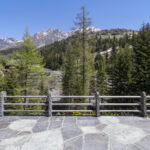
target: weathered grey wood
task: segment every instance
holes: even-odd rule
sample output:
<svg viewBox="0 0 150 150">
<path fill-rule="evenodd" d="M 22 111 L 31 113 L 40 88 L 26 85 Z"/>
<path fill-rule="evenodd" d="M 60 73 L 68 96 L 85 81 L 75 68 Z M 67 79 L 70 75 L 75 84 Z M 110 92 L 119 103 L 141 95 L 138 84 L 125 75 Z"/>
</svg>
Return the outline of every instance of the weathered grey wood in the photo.
<svg viewBox="0 0 150 150">
<path fill-rule="evenodd" d="M 118 99 L 122 98 L 126 98 L 129 99 L 127 98 L 135 99 L 139 99 L 142 97 L 140 96 L 100 96 L 100 98 L 111 98 L 112 99 L 113 98 Z M 52 96 L 52 98 L 96 98 L 93 96 Z"/>
<path fill-rule="evenodd" d="M 145 104 L 148 106 L 150 106 L 150 103 Z"/>
<path fill-rule="evenodd" d="M 93 110 L 52 110 L 52 112 L 96 112 Z"/>
<path fill-rule="evenodd" d="M 48 101 L 48 116 L 51 117 L 52 117 L 52 100 L 50 91 L 49 90 L 47 99 Z"/>
<path fill-rule="evenodd" d="M 125 98 L 129 99 L 127 98 L 134 99 L 140 99 L 142 97 L 138 96 L 100 96 L 100 98 L 108 98 L 112 99 L 113 98 L 118 99 L 122 98 L 127 99 Z"/>
<path fill-rule="evenodd" d="M 47 96 L 6 96 L 6 98 L 47 98 Z"/>
<path fill-rule="evenodd" d="M 100 96 L 100 98 L 116 98 L 117 99 L 122 98 L 126 98 L 139 99 L 142 97 L 140 96 Z M 50 96 L 53 98 L 95 98 L 95 96 Z M 47 98 L 47 96 L 21 96 L 17 95 L 19 96 L 5 96 L 8 98 L 25 98 L 23 97 L 30 98 Z M 147 97 L 150 98 L 150 96 Z"/>
<path fill-rule="evenodd" d="M 143 117 L 147 117 L 147 109 L 146 102 L 147 104 L 146 100 L 147 102 L 146 94 L 147 93 L 143 92 L 141 94 L 141 116 Z"/>
<path fill-rule="evenodd" d="M 139 110 L 100 110 L 100 112 L 107 112 L 105 113 L 110 112 L 138 112 L 138 113 L 142 111 Z"/>
<path fill-rule="evenodd" d="M 45 110 L 4 110 L 4 112 L 48 112 Z"/>
<path fill-rule="evenodd" d="M 76 106 L 74 105 L 81 106 L 85 106 L 83 105 L 89 106 L 93 106 L 95 104 L 93 103 L 53 103 L 53 106 L 64 106 L 68 105 L 69 106 L 71 105 Z"/>
<path fill-rule="evenodd" d="M 99 92 L 96 92 L 95 96 L 96 104 L 95 102 L 96 106 L 96 117 L 99 117 L 100 115 L 100 97 Z"/>
<path fill-rule="evenodd" d="M 11 106 L 17 106 L 15 105 L 21 106 L 25 106 L 23 105 L 28 106 L 47 106 L 49 104 L 43 103 L 4 103 L 4 105 Z"/>
<path fill-rule="evenodd" d="M 4 95 L 7 93 L 3 91 L 4 92 L 0 92 L 0 117 L 3 117 L 4 115 Z"/>
<path fill-rule="evenodd" d="M 100 103 L 100 106 L 139 106 L 141 104 L 137 103 Z"/>
<path fill-rule="evenodd" d="M 2 91 L 4 99 L 4 104 L 7 100 L 7 92 L 6 91 Z"/>
<path fill-rule="evenodd" d="M 95 98 L 95 103 L 52 103 L 52 98 L 94 98 L 94 96 L 51 96 L 50 91 L 47 97 L 47 104 L 45 103 L 7 103 L 5 102 L 4 104 L 4 98 L 46 98 L 46 96 L 8 96 L 4 94 L 3 97 L 3 109 L 5 105 L 10 105 L 15 106 L 13 105 L 28 106 L 32 105 L 35 106 L 48 106 L 48 111 L 42 110 L 3 110 L 3 114 L 5 112 L 48 112 L 48 116 L 52 116 L 52 112 L 95 112 L 95 111 L 91 110 L 52 110 L 52 107 L 53 105 L 58 106 L 78 106 L 83 106 L 83 105 L 87 106 L 91 106 L 95 105 L 95 107 L 96 112 L 96 116 L 100 116 L 100 112 L 141 112 L 140 110 L 100 110 L 100 106 L 139 106 L 139 103 L 101 103 L 101 98 L 103 98 L 109 100 L 109 98 L 117 98 L 115 99 L 124 98 L 141 98 L 141 110 L 145 110 L 146 108 L 146 101 L 142 101 L 142 97 L 140 96 L 100 96 L 99 93 L 96 93 Z M 142 111 L 142 115 L 143 114 L 146 112 L 144 111 Z M 148 103 L 147 106 L 150 106 L 150 103 Z M 146 111 L 148 112 L 150 112 L 150 110 Z M 1 107 L 0 110 L 1 112 Z M 145 109 L 142 109 L 143 108 Z"/>
<path fill-rule="evenodd" d="M 94 96 L 52 96 L 52 98 L 94 98 Z"/>
</svg>

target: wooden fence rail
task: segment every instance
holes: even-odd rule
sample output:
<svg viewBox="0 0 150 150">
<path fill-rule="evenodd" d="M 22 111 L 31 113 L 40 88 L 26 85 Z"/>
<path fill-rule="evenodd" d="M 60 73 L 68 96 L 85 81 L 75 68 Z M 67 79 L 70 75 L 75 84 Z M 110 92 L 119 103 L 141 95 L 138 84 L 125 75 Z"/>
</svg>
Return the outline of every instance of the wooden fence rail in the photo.
<svg viewBox="0 0 150 150">
<path fill-rule="evenodd" d="M 147 103 L 148 100 L 150 100 L 150 96 L 146 96 L 146 93 L 144 92 L 141 93 L 141 96 L 100 96 L 98 92 L 94 95 L 96 96 L 51 96 L 50 91 L 49 94 L 46 96 L 7 96 L 6 92 L 0 92 L 0 117 L 2 117 L 7 113 L 17 112 L 22 113 L 26 113 L 30 112 L 35 113 L 46 113 L 50 118 L 53 114 L 54 113 L 74 113 L 72 112 L 89 113 L 94 112 L 97 117 L 101 115 L 103 113 L 139 113 L 139 115 L 143 117 L 147 117 L 148 113 L 150 113 L 150 109 L 148 109 L 150 105 L 150 103 Z M 6 101 L 10 98 L 25 98 L 23 99 L 32 98 L 45 98 L 46 100 L 44 104 L 44 102 L 38 103 L 31 103 L 27 102 L 21 103 L 10 103 L 10 101 L 8 102 Z M 27 105 L 28 106 L 43 106 L 44 108 L 44 110 L 18 110 L 13 110 L 7 109 L 7 106 L 24 106 L 25 109 Z M 112 99 L 136 99 L 139 101 L 135 103 L 113 103 L 108 101 Z M 56 109 L 56 105 L 57 107 L 64 106 L 68 106 L 81 107 L 86 106 L 91 108 L 93 109 L 85 109 L 87 110 L 81 109 L 72 109 L 67 110 L 66 108 L 63 110 Z M 128 107 L 133 106 L 139 107 L 135 109 L 127 109 L 129 110 L 123 109 L 119 109 L 121 110 L 115 109 L 105 109 L 103 108 L 107 106 L 114 106 L 112 107 L 119 106 L 124 106 Z M 55 102 L 52 100 L 57 98 L 64 99 L 73 99 L 74 97 L 74 103 L 65 103 Z M 77 100 L 86 99 L 90 99 L 94 99 L 94 102 L 87 103 L 83 103 L 84 101 L 81 103 L 75 102 Z M 102 102 L 102 98 L 103 100 L 107 100 L 104 102 Z"/>
</svg>

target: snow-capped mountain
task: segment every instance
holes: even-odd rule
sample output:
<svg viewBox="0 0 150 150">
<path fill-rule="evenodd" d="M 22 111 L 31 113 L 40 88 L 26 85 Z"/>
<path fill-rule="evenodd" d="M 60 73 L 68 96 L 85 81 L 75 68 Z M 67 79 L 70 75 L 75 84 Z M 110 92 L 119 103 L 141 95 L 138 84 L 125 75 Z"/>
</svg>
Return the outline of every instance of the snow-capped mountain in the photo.
<svg viewBox="0 0 150 150">
<path fill-rule="evenodd" d="M 60 41 L 60 40 L 68 38 L 71 34 L 68 32 L 64 32 L 57 29 L 48 29 L 48 30 L 41 32 L 39 32 L 35 34 L 32 36 L 32 40 L 35 45 L 37 48 L 53 43 L 56 41 Z"/>
<path fill-rule="evenodd" d="M 79 28 L 73 31 L 69 32 L 64 32 L 58 29 L 52 29 L 50 28 L 46 30 L 41 32 L 35 33 L 35 34 L 31 36 L 31 38 L 36 48 L 37 48 L 51 44 L 55 42 L 56 41 L 58 41 L 68 38 L 68 37 L 73 35 L 76 31 L 80 32 L 82 30 L 80 29 Z M 8 38 L 6 39 L 0 39 L 0 50 L 2 50 L 10 48 L 15 48 L 19 47 L 21 42 L 24 40 L 20 39 L 22 40 L 16 40 L 12 38 Z M 97 32 L 101 30 L 94 27 L 90 27 L 87 29 L 91 32 Z"/>
<path fill-rule="evenodd" d="M 0 39 L 0 49 L 2 49 L 10 47 L 15 46 L 16 40 L 12 38 L 4 38 Z"/>
</svg>

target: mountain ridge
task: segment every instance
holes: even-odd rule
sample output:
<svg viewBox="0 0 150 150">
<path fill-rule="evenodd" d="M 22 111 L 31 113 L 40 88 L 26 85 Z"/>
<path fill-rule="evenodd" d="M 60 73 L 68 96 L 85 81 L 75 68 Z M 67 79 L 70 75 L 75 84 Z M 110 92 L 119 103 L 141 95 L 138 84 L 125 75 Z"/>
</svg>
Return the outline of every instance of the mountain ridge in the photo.
<svg viewBox="0 0 150 150">
<path fill-rule="evenodd" d="M 31 40 L 32 40 L 36 48 L 39 48 L 44 46 L 49 45 L 57 41 L 62 41 L 60 40 L 66 39 L 71 36 L 76 32 L 81 32 L 81 30 L 77 28 L 77 29 L 74 30 L 69 32 L 65 32 L 55 28 L 47 28 L 49 29 L 39 32 L 36 33 L 31 36 Z M 109 37 L 116 35 L 121 35 L 127 33 L 131 33 L 136 30 L 120 29 L 118 29 L 102 30 L 98 28 L 93 27 L 89 27 L 88 30 L 91 33 L 95 33 L 101 36 L 106 37 L 111 36 Z M 22 39 L 18 40 L 17 40 L 13 38 L 0 38 L 0 51 L 5 50 L 12 48 L 18 48 L 20 47 L 20 43 L 24 41 Z"/>
</svg>

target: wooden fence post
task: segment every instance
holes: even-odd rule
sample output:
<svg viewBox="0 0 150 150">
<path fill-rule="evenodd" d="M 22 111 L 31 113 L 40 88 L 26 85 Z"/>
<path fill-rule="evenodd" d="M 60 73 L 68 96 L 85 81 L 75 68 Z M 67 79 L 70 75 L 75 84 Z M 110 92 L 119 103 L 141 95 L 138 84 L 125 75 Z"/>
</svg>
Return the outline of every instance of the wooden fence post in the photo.
<svg viewBox="0 0 150 150">
<path fill-rule="evenodd" d="M 100 98 L 99 95 L 100 97 L 99 92 L 96 92 L 95 96 L 96 104 L 95 102 L 96 106 L 96 117 L 99 117 L 100 115 L 100 104 L 99 106 L 100 102 Z"/>
<path fill-rule="evenodd" d="M 146 103 L 147 103 L 146 93 L 144 92 L 142 92 L 141 95 L 141 116 L 143 117 L 147 117 L 147 107 Z"/>
<path fill-rule="evenodd" d="M 48 91 L 48 98 L 47 96 L 48 104 L 48 116 L 51 117 L 52 115 L 52 100 L 50 91 Z"/>
<path fill-rule="evenodd" d="M 0 92 L 0 117 L 3 117 L 4 115 L 4 96 L 6 96 L 6 92 L 2 91 L 4 92 Z"/>
</svg>

